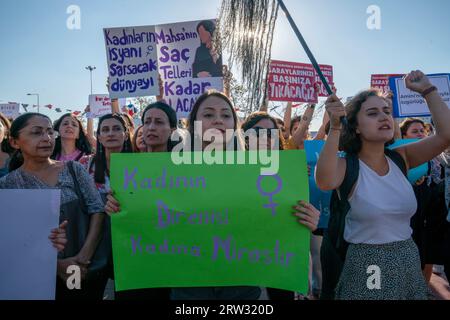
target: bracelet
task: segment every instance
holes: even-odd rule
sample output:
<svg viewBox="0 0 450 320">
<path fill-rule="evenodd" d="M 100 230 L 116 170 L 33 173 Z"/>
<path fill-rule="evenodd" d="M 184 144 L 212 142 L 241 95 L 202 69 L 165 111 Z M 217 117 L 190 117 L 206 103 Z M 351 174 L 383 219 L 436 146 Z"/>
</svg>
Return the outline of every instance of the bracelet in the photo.
<svg viewBox="0 0 450 320">
<path fill-rule="evenodd" d="M 436 86 L 432 86 L 422 92 L 421 94 L 423 98 L 427 98 L 425 97 L 430 93 L 434 91 L 437 91 L 437 87 Z"/>
</svg>

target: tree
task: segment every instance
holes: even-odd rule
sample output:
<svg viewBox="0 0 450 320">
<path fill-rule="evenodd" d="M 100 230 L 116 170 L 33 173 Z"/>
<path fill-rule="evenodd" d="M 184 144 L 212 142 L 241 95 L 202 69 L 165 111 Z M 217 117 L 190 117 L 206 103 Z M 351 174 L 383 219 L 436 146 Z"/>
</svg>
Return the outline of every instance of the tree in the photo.
<svg viewBox="0 0 450 320">
<path fill-rule="evenodd" d="M 248 91 L 244 84 L 240 83 L 233 77 L 230 82 L 230 93 L 231 97 L 230 97 L 236 109 L 237 110 L 244 113 L 248 115 L 249 114 L 253 111 L 251 107 L 251 106 L 248 105 Z"/>
</svg>

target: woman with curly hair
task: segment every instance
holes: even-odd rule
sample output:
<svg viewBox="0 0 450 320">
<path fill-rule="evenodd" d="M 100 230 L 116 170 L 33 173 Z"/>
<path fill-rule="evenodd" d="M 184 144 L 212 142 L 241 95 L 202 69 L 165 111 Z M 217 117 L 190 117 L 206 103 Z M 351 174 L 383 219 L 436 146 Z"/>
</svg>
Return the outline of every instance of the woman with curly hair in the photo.
<svg viewBox="0 0 450 320">
<path fill-rule="evenodd" d="M 396 300 L 427 299 L 428 289 L 421 270 L 421 265 L 417 246 L 411 238 L 412 231 L 410 221 L 417 208 L 417 203 L 413 189 L 406 177 L 407 171 L 435 158 L 450 145 L 450 110 L 426 75 L 419 71 L 413 71 L 405 77 L 406 88 L 422 95 L 427 102 L 436 126 L 436 134 L 414 143 L 404 145 L 392 151 L 386 150 L 386 145 L 392 141 L 394 136 L 394 122 L 391 105 L 377 90 L 367 90 L 356 95 L 345 107 L 336 95 L 331 95 L 326 102 L 326 107 L 331 123 L 329 135 L 317 163 L 316 180 L 318 187 L 323 190 L 334 190 L 331 203 L 331 212 L 329 228 L 325 234 L 322 247 L 323 271 L 323 280 L 327 285 L 328 298 L 344 299 L 392 299 Z M 335 264 L 330 264 L 328 260 L 340 255 L 343 260 L 342 270 Z M 340 117 L 347 116 L 348 125 L 341 125 Z M 337 157 L 339 149 L 346 152 L 346 158 Z M 336 270 L 333 277 L 328 278 L 330 269 Z M 343 204 L 338 210 L 334 212 L 335 203 Z M 356 175 L 354 183 L 349 183 L 351 175 Z M 337 286 L 333 283 L 339 275 Z"/>
</svg>

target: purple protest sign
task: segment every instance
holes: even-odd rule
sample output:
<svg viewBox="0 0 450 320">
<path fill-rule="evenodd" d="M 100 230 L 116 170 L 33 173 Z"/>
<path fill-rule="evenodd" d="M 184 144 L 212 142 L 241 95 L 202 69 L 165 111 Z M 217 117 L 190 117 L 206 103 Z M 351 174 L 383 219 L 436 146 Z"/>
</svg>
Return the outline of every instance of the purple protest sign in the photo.
<svg viewBox="0 0 450 320">
<path fill-rule="evenodd" d="M 197 98 L 207 90 L 212 89 L 223 91 L 222 56 L 214 47 L 213 39 L 216 28 L 216 20 L 203 20 L 152 26 L 114 28 L 104 30 L 108 64 L 110 98 L 149 96 L 155 96 L 160 94 L 158 84 L 158 73 L 163 81 L 163 95 L 165 100 L 177 113 L 178 118 L 187 118 Z"/>
</svg>

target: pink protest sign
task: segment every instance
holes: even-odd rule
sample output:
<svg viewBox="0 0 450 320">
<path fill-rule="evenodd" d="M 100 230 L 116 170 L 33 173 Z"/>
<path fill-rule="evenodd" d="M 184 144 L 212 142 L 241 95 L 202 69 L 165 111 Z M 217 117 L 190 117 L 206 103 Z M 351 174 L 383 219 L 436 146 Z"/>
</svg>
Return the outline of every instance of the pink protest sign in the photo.
<svg viewBox="0 0 450 320">
<path fill-rule="evenodd" d="M 315 72 L 311 64 L 289 62 L 272 60 L 270 64 L 270 70 L 268 80 L 269 101 L 274 101 L 297 102 L 314 103 L 318 102 L 314 89 L 315 77 Z"/>
<path fill-rule="evenodd" d="M 320 68 L 330 87 L 331 89 L 334 85 L 333 72 L 333 67 L 330 65 L 319 65 Z M 329 95 L 326 90 L 325 87 L 320 79 L 320 78 L 316 72 L 314 70 L 315 76 L 315 80 L 319 85 L 319 92 L 318 96 L 321 97 L 328 97 Z"/>
<path fill-rule="evenodd" d="M 390 77 L 403 76 L 400 74 L 375 74 L 371 76 L 371 88 L 375 88 L 380 90 L 385 93 L 389 91 L 390 91 L 389 83 L 389 79 Z"/>
</svg>

